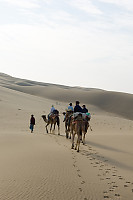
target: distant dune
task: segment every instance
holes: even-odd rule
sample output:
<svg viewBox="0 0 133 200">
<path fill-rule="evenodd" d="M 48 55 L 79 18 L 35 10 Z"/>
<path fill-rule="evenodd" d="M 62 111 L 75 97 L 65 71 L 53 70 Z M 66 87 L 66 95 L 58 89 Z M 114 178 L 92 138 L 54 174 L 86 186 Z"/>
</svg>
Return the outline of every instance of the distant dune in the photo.
<svg viewBox="0 0 133 200">
<path fill-rule="evenodd" d="M 133 95 L 131 94 L 116 92 L 107 91 L 99 89 L 88 88 L 78 87 L 70 87 L 62 85 L 52 84 L 33 81 L 23 79 L 15 78 L 5 74 L 1 73 L 0 74 L 0 86 L 14 90 L 33 95 L 43 97 L 54 100 L 58 101 L 69 102 L 75 102 L 75 100 L 79 100 L 81 103 L 90 104 L 95 106 L 107 112 L 113 113 L 121 116 L 128 119 L 133 119 Z"/>
</svg>

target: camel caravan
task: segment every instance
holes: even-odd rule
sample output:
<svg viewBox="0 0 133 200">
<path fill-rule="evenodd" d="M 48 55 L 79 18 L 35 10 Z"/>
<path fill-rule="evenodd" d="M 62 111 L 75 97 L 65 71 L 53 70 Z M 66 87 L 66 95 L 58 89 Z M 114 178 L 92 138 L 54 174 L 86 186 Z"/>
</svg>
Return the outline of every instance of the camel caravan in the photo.
<svg viewBox="0 0 133 200">
<path fill-rule="evenodd" d="M 82 109 L 79 104 L 81 102 L 77 101 L 76 100 L 76 105 L 73 109 L 72 103 L 70 103 L 66 112 L 63 112 L 64 118 L 63 122 L 65 122 L 65 128 L 66 138 L 67 138 L 71 139 L 72 143 L 72 144 L 71 148 L 77 150 L 77 152 L 79 152 L 80 142 L 81 140 L 84 145 L 85 143 L 85 136 L 89 127 L 90 127 L 91 131 L 92 131 L 90 124 L 91 115 L 90 114 L 88 111 L 88 110 L 84 104 L 82 107 Z M 52 108 L 47 118 L 46 115 L 42 115 L 43 120 L 46 122 L 46 131 L 48 134 L 48 125 L 50 125 L 50 133 L 53 132 L 54 134 L 56 123 L 58 127 L 58 135 L 60 135 L 60 126 L 59 111 L 55 109 L 53 105 L 52 104 Z M 75 141 L 75 137 L 77 134 L 77 139 L 75 143 Z M 52 131 L 52 126 L 54 126 L 53 130 Z M 75 148 L 74 145 L 74 143 L 75 144 Z"/>
</svg>

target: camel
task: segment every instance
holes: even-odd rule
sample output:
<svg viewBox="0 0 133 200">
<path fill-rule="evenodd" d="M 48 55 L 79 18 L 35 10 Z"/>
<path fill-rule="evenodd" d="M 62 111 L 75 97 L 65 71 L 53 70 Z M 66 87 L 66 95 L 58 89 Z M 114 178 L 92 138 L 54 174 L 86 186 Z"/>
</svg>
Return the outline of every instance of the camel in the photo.
<svg viewBox="0 0 133 200">
<path fill-rule="evenodd" d="M 46 117 L 46 115 L 42 115 L 43 120 L 47 123 L 46 126 L 46 130 L 47 134 L 48 132 L 47 126 L 50 124 L 51 124 L 50 128 L 50 132 L 51 134 L 52 126 L 53 124 L 54 126 L 53 132 L 55 131 L 55 127 L 57 122 L 58 130 L 58 135 L 60 135 L 60 123 L 59 116 L 56 114 L 52 114 L 51 117 L 50 115 L 48 120 Z"/>
<path fill-rule="evenodd" d="M 74 146 L 74 141 L 76 133 L 77 135 L 77 140 L 75 146 L 75 151 L 76 149 L 78 153 L 79 152 L 80 142 L 81 137 L 82 133 L 82 122 L 83 122 L 82 118 L 82 114 L 80 112 L 74 120 L 73 118 L 73 120 L 70 127 L 71 128 L 72 138 L 72 147 L 71 147 L 73 150 Z"/>
<path fill-rule="evenodd" d="M 71 138 L 71 134 L 70 129 L 71 119 L 73 112 L 74 111 L 69 110 L 71 111 L 67 110 L 69 111 L 63 112 L 63 115 L 65 115 L 64 122 L 65 120 L 65 126 L 66 138 L 72 139 Z M 70 135 L 69 136 L 69 134 L 70 134 Z"/>
</svg>

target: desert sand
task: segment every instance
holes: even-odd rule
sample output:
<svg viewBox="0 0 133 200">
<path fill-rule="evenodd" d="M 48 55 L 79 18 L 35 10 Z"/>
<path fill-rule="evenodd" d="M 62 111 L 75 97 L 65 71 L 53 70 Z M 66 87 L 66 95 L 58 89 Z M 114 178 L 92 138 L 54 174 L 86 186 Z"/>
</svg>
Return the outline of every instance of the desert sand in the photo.
<svg viewBox="0 0 133 200">
<path fill-rule="evenodd" d="M 0 199 L 3 200 L 60 200 L 102 200 L 106 199 L 113 200 L 133 200 L 133 194 L 133 123 L 132 118 L 133 114 L 132 109 L 133 95 L 129 94 L 110 92 L 94 89 L 83 88 L 62 86 L 35 82 L 11 77 L 4 74 L 0 74 L 0 163 Z M 85 145 L 81 144 L 79 153 L 71 148 L 71 140 L 66 139 L 62 113 L 67 107 L 70 101 L 74 105 L 76 100 L 80 100 L 81 104 L 85 104 L 91 113 L 92 117 L 90 124 L 93 130 L 88 129 Z M 52 104 L 59 110 L 61 126 L 60 129 L 60 137 L 57 133 L 57 127 L 55 133 L 46 133 L 45 127 L 45 123 L 41 117 L 42 114 L 48 114 Z M 29 122 L 31 114 L 34 114 L 36 121 L 34 132 L 30 133 Z"/>
</svg>

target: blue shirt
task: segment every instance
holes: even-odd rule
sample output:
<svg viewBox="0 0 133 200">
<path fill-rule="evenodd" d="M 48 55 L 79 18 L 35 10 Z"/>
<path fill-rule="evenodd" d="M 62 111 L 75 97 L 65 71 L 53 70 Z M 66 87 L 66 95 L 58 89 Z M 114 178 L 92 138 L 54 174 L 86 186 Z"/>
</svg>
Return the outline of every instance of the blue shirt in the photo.
<svg viewBox="0 0 133 200">
<path fill-rule="evenodd" d="M 72 106 L 68 106 L 68 110 L 72 110 L 73 112 L 73 107 Z"/>
</svg>

